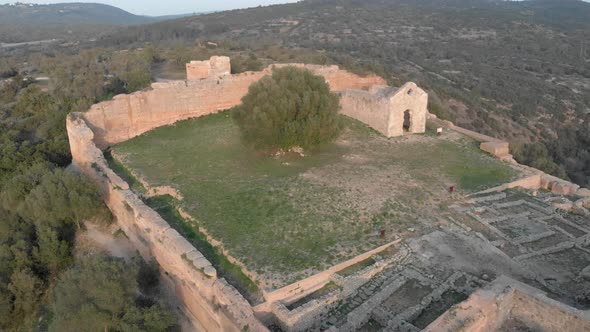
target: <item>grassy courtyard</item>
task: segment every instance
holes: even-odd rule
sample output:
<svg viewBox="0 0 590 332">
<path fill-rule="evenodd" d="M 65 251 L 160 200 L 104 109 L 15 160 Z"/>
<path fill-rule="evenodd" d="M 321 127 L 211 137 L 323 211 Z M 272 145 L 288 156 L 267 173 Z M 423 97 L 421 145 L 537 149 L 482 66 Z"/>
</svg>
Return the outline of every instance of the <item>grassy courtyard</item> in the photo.
<svg viewBox="0 0 590 332">
<path fill-rule="evenodd" d="M 455 133 L 448 133 L 441 137 L 418 135 L 387 139 L 357 121 L 345 119 L 346 126 L 340 138 L 334 143 L 314 151 L 306 151 L 304 157 L 289 154 L 275 158 L 264 156 L 242 144 L 239 133 L 228 111 L 159 128 L 114 147 L 126 167 L 133 170 L 152 186 L 174 186 L 185 198 L 179 204 L 198 221 L 198 226 L 204 229 L 254 274 L 260 287 L 271 289 L 280 287 L 411 232 L 417 232 L 432 226 L 437 217 L 453 199 L 446 190 L 453 184 L 463 193 L 473 192 L 506 182 L 517 175 L 513 169 L 480 151 L 475 143 Z M 384 239 L 377 236 L 380 229 L 386 230 Z"/>
</svg>

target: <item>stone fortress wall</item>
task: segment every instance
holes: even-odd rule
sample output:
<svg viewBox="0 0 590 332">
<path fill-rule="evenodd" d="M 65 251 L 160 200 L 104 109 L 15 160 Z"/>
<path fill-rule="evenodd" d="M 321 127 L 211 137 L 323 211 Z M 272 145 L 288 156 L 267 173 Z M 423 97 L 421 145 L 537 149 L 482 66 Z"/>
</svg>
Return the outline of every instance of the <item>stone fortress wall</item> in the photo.
<svg viewBox="0 0 590 332">
<path fill-rule="evenodd" d="M 241 104 L 241 98 L 247 94 L 249 86 L 263 77 L 270 74 L 273 68 L 288 65 L 273 65 L 259 72 L 249 72 L 233 75 L 227 73 L 206 78 L 162 83 L 153 83 L 150 89 L 127 95 L 119 95 L 110 100 L 92 106 L 89 110 L 81 115 L 95 134 L 94 141 L 99 148 L 103 149 L 110 145 L 122 142 L 137 136 L 154 128 L 174 123 L 180 120 L 201 116 L 228 109 Z M 333 91 L 342 91 L 348 89 L 366 89 L 374 85 L 382 85 L 386 82 L 381 78 L 374 75 L 363 77 L 340 69 L 336 66 L 327 66 L 291 64 L 295 66 L 308 69 L 316 74 L 324 77 Z"/>
<path fill-rule="evenodd" d="M 111 170 L 102 152 L 94 142 L 94 134 L 80 114 L 73 113 L 68 116 L 67 125 L 74 166 L 95 180 L 99 185 L 106 203 L 122 229 L 138 251 L 146 260 L 155 259 L 164 272 L 163 281 L 172 290 L 182 304 L 182 310 L 197 331 L 240 331 L 246 327 L 251 331 L 265 331 L 266 329 L 254 316 L 249 303 L 231 286 L 223 279 L 217 278 L 217 273 L 208 260 L 153 210 L 143 203 L 136 194 L 131 191 L 128 184 Z"/>
</svg>

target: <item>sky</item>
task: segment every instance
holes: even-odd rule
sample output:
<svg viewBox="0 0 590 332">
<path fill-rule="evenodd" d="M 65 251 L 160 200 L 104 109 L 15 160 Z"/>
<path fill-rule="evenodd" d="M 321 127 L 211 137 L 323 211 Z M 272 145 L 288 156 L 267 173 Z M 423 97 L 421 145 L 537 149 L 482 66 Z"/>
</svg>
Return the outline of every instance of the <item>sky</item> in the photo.
<svg viewBox="0 0 590 332">
<path fill-rule="evenodd" d="M 297 0 L 71 0 L 53 1 L 43 0 L 27 1 L 21 0 L 18 2 L 44 4 L 66 2 L 79 2 L 102 3 L 118 7 L 135 14 L 155 16 L 180 14 L 211 11 L 253 7 L 261 5 L 266 5 L 282 3 L 290 3 L 297 2 Z M 13 3 L 17 1 L 0 1 L 0 4 Z"/>
</svg>

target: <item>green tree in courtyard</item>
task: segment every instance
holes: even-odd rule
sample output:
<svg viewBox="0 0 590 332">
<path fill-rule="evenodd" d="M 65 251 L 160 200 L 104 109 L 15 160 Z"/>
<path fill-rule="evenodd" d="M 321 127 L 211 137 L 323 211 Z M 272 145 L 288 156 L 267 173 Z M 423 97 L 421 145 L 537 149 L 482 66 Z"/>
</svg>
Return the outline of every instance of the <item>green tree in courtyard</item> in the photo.
<svg viewBox="0 0 590 332">
<path fill-rule="evenodd" d="M 275 69 L 272 75 L 264 77 L 258 82 L 250 86 L 249 92 L 242 100 L 243 104 L 234 111 L 234 118 L 241 131 L 245 141 L 259 148 L 277 148 L 288 149 L 295 146 L 310 148 L 332 141 L 338 136 L 341 127 L 338 115 L 339 107 L 339 99 L 337 95 L 331 92 L 329 86 L 321 76 L 314 75 L 310 71 L 293 67 L 287 67 L 279 69 Z"/>
</svg>

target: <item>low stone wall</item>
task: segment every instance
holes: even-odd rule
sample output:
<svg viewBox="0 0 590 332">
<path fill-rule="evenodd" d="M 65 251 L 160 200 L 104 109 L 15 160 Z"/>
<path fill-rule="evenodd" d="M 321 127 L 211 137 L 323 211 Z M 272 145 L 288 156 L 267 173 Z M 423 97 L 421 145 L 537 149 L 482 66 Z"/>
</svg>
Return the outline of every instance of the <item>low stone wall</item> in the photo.
<svg viewBox="0 0 590 332">
<path fill-rule="evenodd" d="M 314 299 L 291 311 L 280 301 L 273 303 L 271 308 L 273 313 L 277 319 L 277 322 L 284 331 L 295 332 L 311 330 L 317 323 L 317 318 L 331 310 L 336 305 L 338 300 L 342 299 L 342 294 L 338 291 L 334 291 L 318 299 Z"/>
<path fill-rule="evenodd" d="M 272 65 L 260 72 L 247 72 L 243 74 L 215 76 L 194 80 L 153 83 L 149 89 L 128 95 L 119 95 L 110 100 L 94 105 L 82 115 L 96 136 L 94 141 L 101 150 L 108 146 L 128 140 L 154 128 L 174 123 L 181 120 L 213 113 L 231 108 L 240 104 L 242 97 L 246 95 L 250 85 L 263 77 L 272 73 L 272 69 L 276 67 L 293 66 L 304 68 L 324 77 L 333 91 L 341 91 L 347 89 L 367 89 L 374 84 L 386 84 L 383 79 L 374 75 L 363 77 L 340 69 L 336 66 L 325 66 L 294 64 Z"/>
<path fill-rule="evenodd" d="M 532 175 L 488 190 L 481 193 L 499 191 L 519 187 L 536 190 L 537 189 L 544 189 L 560 195 L 574 195 L 582 197 L 590 197 L 590 190 L 583 188 L 576 184 L 545 173 L 537 169 L 517 163 L 509 152 L 509 143 L 501 140 L 466 129 L 455 125 L 451 122 L 437 119 L 435 115 L 429 114 L 429 119 L 452 130 L 460 133 L 477 141 L 481 142 L 480 149 L 495 156 L 500 159 L 511 163 L 516 167 Z"/>
<path fill-rule="evenodd" d="M 582 188 L 578 185 L 545 173 L 534 168 L 519 164 L 515 161 L 511 162 L 518 168 L 532 175 L 486 190 L 477 194 L 505 191 L 504 190 L 518 187 L 527 189 L 536 190 L 542 189 L 550 191 L 555 194 L 562 195 L 568 195 L 577 196 L 583 199 L 587 199 L 590 198 L 590 191 L 586 188 Z"/>
<path fill-rule="evenodd" d="M 135 193 L 130 190 L 128 184 L 110 169 L 101 151 L 93 142 L 94 134 L 80 115 L 73 113 L 67 117 L 67 127 L 72 154 L 74 167 L 96 181 L 100 186 L 106 203 L 122 229 L 136 248 L 145 259 L 155 259 L 161 267 L 167 277 L 165 281 L 172 287 L 183 306 L 183 311 L 195 325 L 210 331 L 240 331 L 247 327 L 251 331 L 264 331 L 268 330 L 254 317 L 251 306 L 239 293 L 223 279 L 218 278 L 216 271 L 207 259 L 176 231 L 169 226 L 156 212 L 144 204 Z"/>
<path fill-rule="evenodd" d="M 385 258 L 380 257 L 378 252 L 370 256 L 375 259 L 375 263 L 345 277 L 338 274 L 341 270 L 332 272 L 327 282 L 333 282 L 340 288 L 319 298 L 308 302 L 292 310 L 288 310 L 286 304 L 292 303 L 304 297 L 300 295 L 301 294 L 309 295 L 306 289 L 302 289 L 300 294 L 274 302 L 271 306 L 271 311 L 277 319 L 277 323 L 286 331 L 293 332 L 312 330 L 317 330 L 321 321 L 322 315 L 326 314 L 343 300 L 355 293 L 374 276 L 381 272 L 386 268 L 395 264 L 400 263 L 408 257 L 410 251 L 404 246 L 400 246 L 397 253 L 389 257 Z"/>
<path fill-rule="evenodd" d="M 391 247 L 400 243 L 402 239 L 399 239 L 359 255 L 349 260 L 336 265 L 328 269 L 309 277 L 269 293 L 264 294 L 267 301 L 254 309 L 258 312 L 264 312 L 270 303 L 277 301 L 283 301 L 292 302 L 307 295 L 312 293 L 332 280 L 332 275 L 346 268 L 358 263 Z"/>
</svg>

